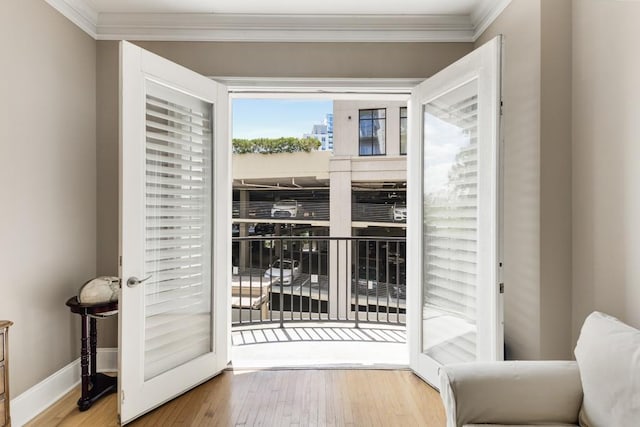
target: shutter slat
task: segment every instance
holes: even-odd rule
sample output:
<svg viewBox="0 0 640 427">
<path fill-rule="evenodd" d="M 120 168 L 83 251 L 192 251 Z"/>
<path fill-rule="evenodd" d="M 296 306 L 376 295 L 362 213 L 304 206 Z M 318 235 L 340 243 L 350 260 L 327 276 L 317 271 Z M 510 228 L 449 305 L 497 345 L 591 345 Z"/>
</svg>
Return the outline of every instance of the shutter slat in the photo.
<svg viewBox="0 0 640 427">
<path fill-rule="evenodd" d="M 160 132 L 155 132 L 148 130 L 146 135 L 148 142 L 158 144 L 163 146 L 167 146 L 167 144 L 172 144 L 169 146 L 176 148 L 181 148 L 187 152 L 199 156 L 204 156 L 209 148 L 196 138 L 191 137 L 187 140 Z"/>
<path fill-rule="evenodd" d="M 194 177 L 194 179 L 176 178 L 167 177 L 151 174 L 155 171 L 152 170 L 148 170 L 146 179 L 148 184 L 171 185 L 171 186 L 186 187 L 190 189 L 203 187 L 206 183 L 200 178 Z"/>
<path fill-rule="evenodd" d="M 145 248 L 148 253 L 150 252 L 163 250 L 173 248 L 185 249 L 186 248 L 197 248 L 199 251 L 203 243 L 203 239 L 199 236 L 192 237 L 190 236 L 186 236 L 181 238 L 169 239 L 164 240 L 147 238 Z M 153 256 L 148 254 L 147 256 Z"/>
<path fill-rule="evenodd" d="M 172 175 L 173 178 L 181 176 L 190 177 L 197 177 L 201 179 L 207 177 L 207 171 L 199 170 L 180 169 L 175 167 L 158 165 L 148 163 L 147 169 L 151 172 L 155 174 Z"/>
<path fill-rule="evenodd" d="M 146 196 L 148 197 L 152 196 L 155 197 L 178 196 L 188 197 L 195 196 L 202 196 L 202 189 L 191 189 L 175 188 L 163 187 L 156 184 L 148 184 L 146 190 Z"/>
<path fill-rule="evenodd" d="M 168 165 L 174 165 L 180 167 L 177 169 L 186 168 L 186 169 L 193 168 L 203 168 L 206 166 L 202 158 L 198 161 L 177 157 L 171 153 L 165 152 L 160 154 L 147 152 L 146 156 L 147 162 L 153 162 L 154 165 L 160 163 Z"/>
<path fill-rule="evenodd" d="M 203 153 L 199 153 L 175 147 L 169 146 L 162 144 L 147 141 L 146 145 L 147 149 L 147 153 L 154 154 L 155 153 L 149 153 L 150 150 L 159 152 L 164 153 L 172 154 L 186 157 L 192 161 L 202 161 L 206 158 Z"/>
<path fill-rule="evenodd" d="M 209 112 L 195 111 L 191 108 L 168 102 L 152 95 L 147 97 L 146 104 L 147 102 L 147 109 L 152 109 L 148 107 L 157 107 L 154 111 L 158 111 L 157 110 L 170 112 L 182 116 L 191 118 L 195 121 L 200 120 L 209 120 Z"/>
<path fill-rule="evenodd" d="M 149 116 L 184 126 L 197 128 L 207 132 L 210 131 L 209 124 L 209 120 L 202 120 L 201 118 L 197 118 L 193 121 L 189 120 L 185 118 L 181 118 L 177 115 L 170 115 L 159 112 L 152 109 L 148 109 L 145 113 Z"/>
<path fill-rule="evenodd" d="M 203 282 L 195 278 L 189 278 L 185 279 L 176 279 L 159 282 L 147 283 L 145 289 L 145 295 L 151 295 L 155 293 L 159 294 L 177 289 L 195 286 L 204 286 Z"/>
<path fill-rule="evenodd" d="M 190 139 L 180 141 L 181 144 L 187 144 L 195 140 L 195 142 L 200 143 L 204 143 L 207 141 L 208 137 L 207 133 L 200 134 L 202 133 L 191 132 L 187 130 L 179 128 L 166 125 L 150 120 L 145 121 L 146 126 L 153 129 L 165 131 L 170 132 L 174 134 L 181 135 Z M 163 135 L 160 133 L 154 132 L 148 131 L 147 135 Z M 193 144 L 201 149 L 202 145 L 198 144 Z"/>
</svg>

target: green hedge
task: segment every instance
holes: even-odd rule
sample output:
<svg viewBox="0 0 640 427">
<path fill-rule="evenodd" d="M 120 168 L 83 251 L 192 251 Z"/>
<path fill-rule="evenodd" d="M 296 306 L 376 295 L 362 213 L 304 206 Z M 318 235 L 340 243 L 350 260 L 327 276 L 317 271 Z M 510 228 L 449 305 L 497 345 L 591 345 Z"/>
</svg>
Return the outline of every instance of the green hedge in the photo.
<svg viewBox="0 0 640 427">
<path fill-rule="evenodd" d="M 321 145 L 320 141 L 314 138 L 305 138 L 284 137 L 275 139 L 264 138 L 250 139 L 233 139 L 233 154 L 259 153 L 266 154 L 282 153 L 305 152 L 309 152 L 313 150 L 317 150 Z"/>
</svg>

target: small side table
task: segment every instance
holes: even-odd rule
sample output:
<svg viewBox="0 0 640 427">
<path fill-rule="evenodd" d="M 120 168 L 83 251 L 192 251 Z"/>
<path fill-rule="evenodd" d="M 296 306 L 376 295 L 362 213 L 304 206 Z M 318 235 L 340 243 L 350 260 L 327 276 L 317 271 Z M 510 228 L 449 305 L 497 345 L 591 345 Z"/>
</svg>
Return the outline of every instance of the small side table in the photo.
<svg viewBox="0 0 640 427">
<path fill-rule="evenodd" d="M 104 396 L 117 391 L 117 377 L 113 377 L 97 372 L 97 324 L 96 317 L 105 317 L 116 314 L 118 309 L 118 302 L 111 302 L 100 304 L 82 304 L 78 302 L 77 297 L 72 297 L 66 303 L 72 313 L 80 314 L 82 327 L 81 348 L 81 397 L 77 403 L 80 411 L 84 411 L 90 408 L 95 401 Z"/>
<path fill-rule="evenodd" d="M 0 426 L 11 426 L 10 412 L 9 379 L 9 363 L 8 358 L 9 354 L 8 345 L 8 328 L 14 324 L 10 321 L 4 320 L 0 320 Z"/>
</svg>

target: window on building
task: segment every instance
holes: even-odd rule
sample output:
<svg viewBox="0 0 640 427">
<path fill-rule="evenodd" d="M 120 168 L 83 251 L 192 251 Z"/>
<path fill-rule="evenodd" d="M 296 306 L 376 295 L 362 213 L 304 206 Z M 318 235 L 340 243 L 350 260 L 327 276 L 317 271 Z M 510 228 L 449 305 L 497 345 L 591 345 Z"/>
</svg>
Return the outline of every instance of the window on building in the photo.
<svg viewBox="0 0 640 427">
<path fill-rule="evenodd" d="M 365 156 L 386 155 L 386 150 L 385 138 L 386 136 L 386 109 L 367 109 L 365 110 L 359 110 L 359 155 Z"/>
<path fill-rule="evenodd" d="M 400 107 L 400 155 L 407 155 L 407 107 Z"/>
</svg>

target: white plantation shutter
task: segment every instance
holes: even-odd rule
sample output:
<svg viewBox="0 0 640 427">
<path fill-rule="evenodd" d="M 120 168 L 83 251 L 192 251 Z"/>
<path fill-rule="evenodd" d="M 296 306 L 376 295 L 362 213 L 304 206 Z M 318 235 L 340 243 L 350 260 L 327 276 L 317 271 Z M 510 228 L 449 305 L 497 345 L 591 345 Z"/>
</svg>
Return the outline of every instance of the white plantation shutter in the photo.
<svg viewBox="0 0 640 427">
<path fill-rule="evenodd" d="M 424 331 L 423 351 L 442 363 L 469 361 L 476 359 L 476 316 L 478 265 L 478 159 L 477 131 L 478 127 L 477 84 L 474 80 L 424 105 L 424 149 L 423 296 L 423 319 L 448 319 L 440 324 L 434 320 L 430 329 Z"/>
<path fill-rule="evenodd" d="M 496 37 L 421 83 L 413 89 L 409 105 L 408 166 L 408 230 L 414 230 L 407 234 L 407 301 L 411 309 L 408 328 L 411 368 L 432 385 L 439 385 L 439 370 L 443 365 L 472 361 L 494 361 L 503 359 L 503 337 L 501 279 L 501 176 L 500 149 L 501 37 Z"/>
<path fill-rule="evenodd" d="M 144 378 L 147 380 L 208 352 L 212 351 L 211 286 L 212 196 L 212 149 L 213 113 L 211 104 L 148 81 L 146 100 L 145 162 L 145 276 L 151 276 L 145 283 L 145 300 Z"/>
</svg>

